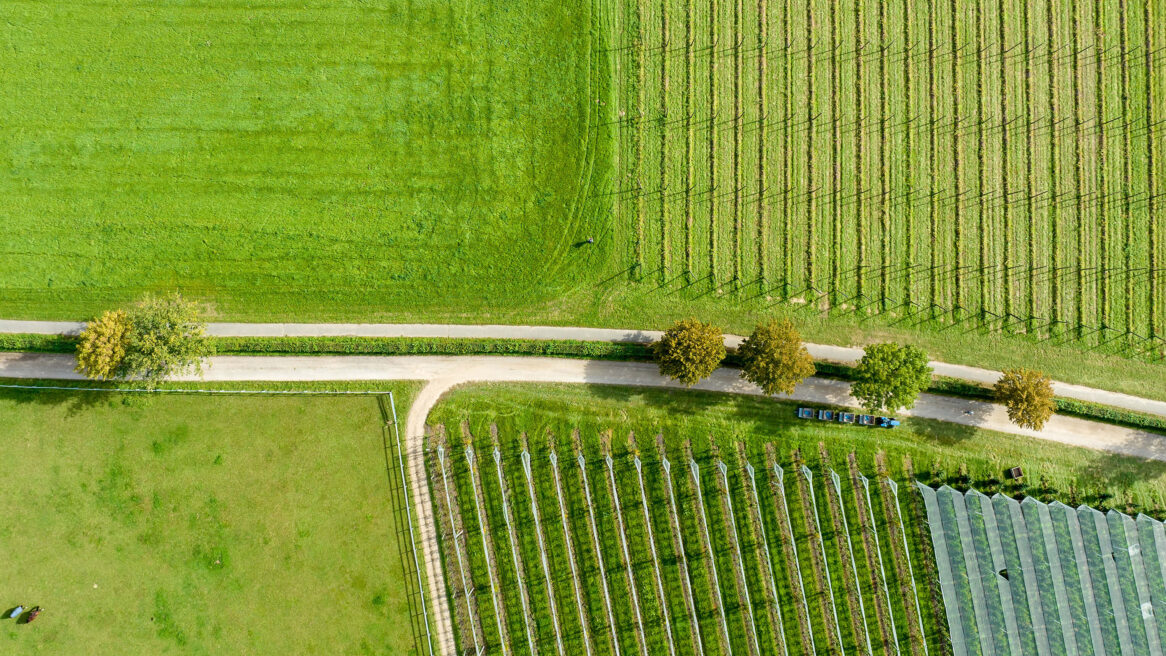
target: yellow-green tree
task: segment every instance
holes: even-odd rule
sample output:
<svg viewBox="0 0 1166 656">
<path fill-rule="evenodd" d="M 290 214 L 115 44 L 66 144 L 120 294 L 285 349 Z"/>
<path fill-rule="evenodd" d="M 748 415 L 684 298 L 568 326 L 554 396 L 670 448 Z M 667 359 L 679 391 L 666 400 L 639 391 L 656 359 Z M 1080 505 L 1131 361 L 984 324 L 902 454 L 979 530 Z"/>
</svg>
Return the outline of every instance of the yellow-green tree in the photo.
<svg viewBox="0 0 1166 656">
<path fill-rule="evenodd" d="M 815 373 L 813 361 L 807 349 L 802 344 L 800 335 L 790 320 L 784 320 L 758 325 L 750 336 L 742 343 L 737 352 L 742 362 L 741 377 L 759 386 L 766 394 L 792 394 L 797 384 Z"/>
<path fill-rule="evenodd" d="M 723 334 L 720 328 L 694 319 L 687 319 L 677 322 L 663 334 L 660 340 L 652 344 L 651 348 L 659 366 L 661 374 L 688 385 L 692 385 L 709 376 L 726 357 Z"/>
<path fill-rule="evenodd" d="M 994 387 L 995 397 L 1005 405 L 1010 419 L 1019 426 L 1040 431 L 1056 409 L 1051 379 L 1040 371 L 1024 369 L 1005 370 Z"/>
<path fill-rule="evenodd" d="M 105 380 L 120 377 L 123 369 L 131 328 L 127 312 L 120 310 L 106 311 L 102 316 L 87 323 L 81 334 L 76 353 L 77 362 L 76 371 L 92 379 Z"/>
</svg>

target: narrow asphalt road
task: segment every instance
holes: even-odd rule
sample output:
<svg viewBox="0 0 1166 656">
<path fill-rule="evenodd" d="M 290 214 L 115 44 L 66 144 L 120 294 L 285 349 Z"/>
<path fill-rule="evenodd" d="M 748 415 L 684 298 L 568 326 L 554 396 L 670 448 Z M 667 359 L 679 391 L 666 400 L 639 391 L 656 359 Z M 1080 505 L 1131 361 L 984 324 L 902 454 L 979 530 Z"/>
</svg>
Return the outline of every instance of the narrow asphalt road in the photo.
<svg viewBox="0 0 1166 656">
<path fill-rule="evenodd" d="M 553 358 L 486 356 L 315 356 L 299 357 L 217 356 L 209 359 L 203 376 L 184 376 L 180 380 L 253 381 L 427 380 L 407 414 L 405 446 L 422 549 L 421 558 L 426 569 L 434 638 L 442 654 L 453 654 L 455 649 L 452 626 L 431 503 L 426 478 L 423 446 L 427 416 L 444 393 L 459 384 L 481 382 L 579 383 L 683 389 L 678 383 L 660 376 L 654 364 Z M 1152 433 L 1069 417 L 1053 416 L 1042 433 L 1020 428 L 1010 422 L 1003 407 L 995 404 L 923 393 L 914 409 L 900 414 L 932 419 L 1166 462 L 1166 438 Z M 0 378 L 77 379 L 73 356 L 56 354 L 0 353 Z M 845 381 L 810 378 L 796 388 L 792 400 L 857 407 Z M 722 368 L 692 389 L 760 396 L 762 390 L 740 378 L 736 370 Z"/>
<path fill-rule="evenodd" d="M 627 329 L 609 329 L 578 327 L 496 325 L 420 324 L 319 324 L 297 323 L 212 323 L 207 326 L 209 335 L 223 337 L 266 337 L 289 336 L 312 337 L 338 336 L 377 337 L 418 337 L 560 340 L 632 343 L 647 343 L 658 339 L 662 332 Z M 1061 397 L 1097 403 L 1127 410 L 1166 417 L 1166 402 L 1074 384 L 1054 382 L 1054 392 Z M 0 333 L 49 334 L 77 334 L 84 328 L 84 322 L 70 322 L 0 320 Z M 982 368 L 931 361 L 935 375 L 961 379 L 981 384 L 991 384 L 1000 378 L 1001 372 Z M 806 343 L 807 349 L 816 360 L 853 364 L 863 356 L 862 348 Z M 744 338 L 728 335 L 724 338 L 727 347 L 736 348 Z"/>
</svg>

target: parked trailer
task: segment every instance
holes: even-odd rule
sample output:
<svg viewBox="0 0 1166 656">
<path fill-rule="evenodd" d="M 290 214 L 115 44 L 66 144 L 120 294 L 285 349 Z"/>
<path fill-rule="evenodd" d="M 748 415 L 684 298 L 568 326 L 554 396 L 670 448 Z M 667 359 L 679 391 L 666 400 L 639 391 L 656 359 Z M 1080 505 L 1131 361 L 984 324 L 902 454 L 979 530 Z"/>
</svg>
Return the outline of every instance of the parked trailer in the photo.
<svg viewBox="0 0 1166 656">
<path fill-rule="evenodd" d="M 797 416 L 802 419 L 815 419 L 822 421 L 850 424 L 856 424 L 864 426 L 888 428 L 892 428 L 900 425 L 899 420 L 892 418 L 866 414 L 857 415 L 850 412 L 801 407 L 797 408 Z"/>
</svg>

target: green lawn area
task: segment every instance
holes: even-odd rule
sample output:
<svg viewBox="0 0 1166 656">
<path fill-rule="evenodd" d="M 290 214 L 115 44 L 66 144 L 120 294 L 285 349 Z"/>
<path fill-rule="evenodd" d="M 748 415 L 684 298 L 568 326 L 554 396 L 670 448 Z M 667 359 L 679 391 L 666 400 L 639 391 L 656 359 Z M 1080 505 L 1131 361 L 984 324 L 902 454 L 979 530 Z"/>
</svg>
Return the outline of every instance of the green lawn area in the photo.
<svg viewBox="0 0 1166 656">
<path fill-rule="evenodd" d="M 415 589 L 397 477 L 387 470 L 379 405 L 373 397 L 235 397 L 196 395 L 143 396 L 0 391 L 0 435 L 6 454 L 0 462 L 0 500 L 5 508 L 0 547 L 5 563 L 0 611 L 20 603 L 47 608 L 32 625 L 0 624 L 0 652 L 58 654 L 408 654 L 416 649 L 409 593 Z M 404 413 L 415 386 L 396 383 L 397 412 Z"/>
<path fill-rule="evenodd" d="M 773 442 L 786 465 L 793 449 L 801 449 L 806 459 L 817 461 L 817 444 L 824 443 L 839 470 L 845 470 L 845 454 L 855 450 L 861 468 L 873 474 L 875 453 L 885 451 L 892 475 L 903 481 L 903 456 L 912 458 L 917 475 L 926 482 L 936 470 L 953 479 L 964 462 L 972 483 L 984 489 L 983 480 L 1001 477 L 1005 467 L 1023 466 L 1033 495 L 1042 475 L 1066 502 L 1070 485 L 1075 485 L 1083 502 L 1097 503 L 1106 494 L 1107 503 L 1123 508 L 1128 495 L 1138 508 L 1161 516 L 1166 508 L 1166 463 L 1147 461 L 1034 439 L 929 420 L 905 419 L 902 427 L 890 431 L 833 425 L 827 426 L 794 418 L 795 404 L 747 396 L 688 391 L 670 391 L 604 386 L 495 384 L 462 387 L 451 392 L 432 412 L 428 421 L 456 427 L 466 419 L 474 435 L 487 435 L 490 423 L 497 423 L 501 434 L 543 436 L 548 430 L 564 442 L 576 427 L 590 440 L 607 429 L 613 432 L 615 448 L 622 453 L 629 431 L 648 441 L 661 432 L 671 448 L 690 438 L 699 453 L 714 441 L 724 449 L 733 442 L 743 441 L 750 453 L 759 454 L 765 442 Z"/>
<path fill-rule="evenodd" d="M 369 318 L 391 311 L 474 314 L 499 297 L 520 308 L 551 297 L 594 264 L 571 247 L 602 227 L 605 217 L 583 211 L 594 163 L 589 155 L 591 17 L 583 6 L 546 0 L 487 4 L 474 0 L 260 2 L 251 0 L 114 3 L 80 0 L 46 3 L 0 0 L 0 50 L 3 54 L 0 144 L 0 317 L 83 317 L 151 290 L 179 289 L 212 302 L 223 317 Z"/>
</svg>

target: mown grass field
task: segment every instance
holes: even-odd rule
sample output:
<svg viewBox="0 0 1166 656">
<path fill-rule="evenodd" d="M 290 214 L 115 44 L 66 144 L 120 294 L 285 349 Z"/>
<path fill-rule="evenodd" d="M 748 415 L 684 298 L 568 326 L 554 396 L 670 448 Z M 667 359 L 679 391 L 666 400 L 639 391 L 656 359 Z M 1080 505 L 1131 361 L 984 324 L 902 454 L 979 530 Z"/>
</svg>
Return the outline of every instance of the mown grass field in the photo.
<svg viewBox="0 0 1166 656">
<path fill-rule="evenodd" d="M 474 314 L 500 299 L 521 308 L 552 297 L 592 265 L 571 253 L 571 245 L 599 232 L 596 214 L 584 211 L 593 163 L 590 157 L 591 18 L 587 7 L 537 0 L 520 3 L 359 1 L 263 2 L 258 1 L 113 3 L 72 0 L 50 3 L 0 2 L 3 99 L 0 110 L 0 316 L 83 317 L 150 291 L 177 289 L 212 302 L 221 316 L 360 317 L 395 309 Z"/>
<path fill-rule="evenodd" d="M 375 397 L 295 397 L 143 396 L 11 391 L 0 392 L 0 440 L 6 453 L 0 465 L 5 522 L 0 530 L 0 553 L 5 554 L 4 607 L 42 605 L 46 612 L 32 625 L 0 624 L 0 651 L 12 654 L 118 653 L 123 654 L 404 654 L 417 652 L 413 574 L 397 478 L 387 468 L 381 416 Z M 398 411 L 404 411 L 415 387 L 397 384 Z"/>
<path fill-rule="evenodd" d="M 1161 514 L 1166 492 L 1166 469 L 1161 465 L 983 431 L 913 420 L 894 432 L 821 425 L 794 419 L 792 404 L 722 395 L 597 387 L 493 385 L 457 389 L 432 412 L 429 423 L 445 425 L 445 434 L 431 448 L 431 487 L 443 527 L 445 565 L 462 648 L 506 642 L 518 653 L 526 653 L 528 640 L 551 650 L 561 640 L 569 652 L 613 653 L 611 625 L 624 653 L 637 653 L 641 640 L 651 653 L 722 653 L 726 641 L 734 653 L 780 653 L 784 641 L 793 653 L 865 652 L 868 636 L 876 653 L 922 653 L 922 635 L 935 649 L 946 640 L 946 617 L 935 579 L 922 499 L 914 494 L 903 457 L 910 456 L 918 479 L 958 483 L 964 464 L 968 483 L 990 488 L 1006 466 L 1023 464 L 1030 480 L 1026 492 Z M 900 483 L 897 504 L 875 456 L 884 451 L 885 473 Z M 687 461 L 686 440 L 701 471 L 699 493 Z M 529 484 L 522 465 L 523 435 L 532 460 Z M 646 514 L 633 457 L 642 459 Z M 575 460 L 575 430 L 587 465 L 582 471 Z M 611 469 L 604 463 L 603 435 L 610 435 Z M 784 467 L 784 482 L 774 485 L 771 463 Z M 744 465 L 756 467 L 757 501 Z M 462 570 L 471 579 L 469 603 L 460 582 Z M 858 472 L 870 478 L 870 506 Z M 672 463 L 671 480 L 661 465 L 664 453 Z M 802 461 L 812 470 L 809 481 L 798 471 Z M 436 444 L 444 445 L 445 465 L 436 458 Z M 839 489 L 830 484 L 830 470 L 840 474 Z M 726 478 L 721 479 L 716 462 L 726 462 Z M 552 448 L 559 458 L 556 468 L 548 457 Z M 669 489 L 679 510 L 670 511 Z M 474 453 L 464 453 L 466 434 Z M 464 530 L 456 545 L 448 537 Z M 500 472 L 492 454 L 499 447 Z M 766 551 L 775 569 L 770 578 Z"/>
<path fill-rule="evenodd" d="M 621 256 L 637 278 L 671 289 L 749 298 L 758 293 L 816 309 L 921 318 L 936 326 L 964 323 L 1041 335 L 1067 333 L 1093 346 L 1118 338 L 1154 351 L 1166 327 L 1166 242 L 1163 238 L 1166 69 L 1166 4 L 1158 0 L 988 0 L 962 3 L 928 0 L 623 0 L 617 9 L 618 226 L 626 247 Z"/>
</svg>

